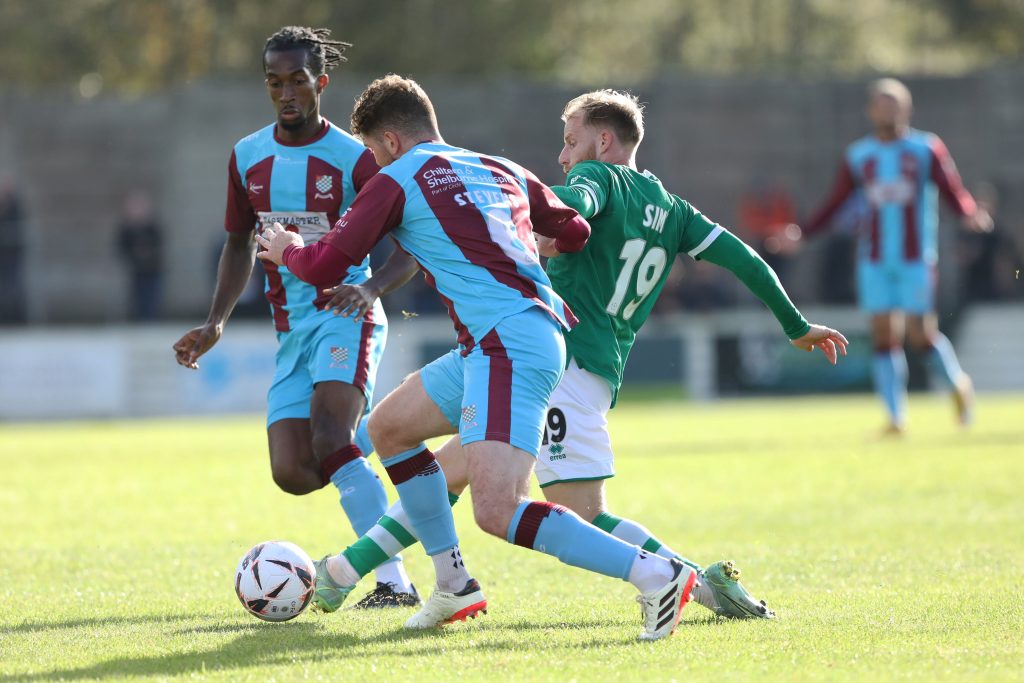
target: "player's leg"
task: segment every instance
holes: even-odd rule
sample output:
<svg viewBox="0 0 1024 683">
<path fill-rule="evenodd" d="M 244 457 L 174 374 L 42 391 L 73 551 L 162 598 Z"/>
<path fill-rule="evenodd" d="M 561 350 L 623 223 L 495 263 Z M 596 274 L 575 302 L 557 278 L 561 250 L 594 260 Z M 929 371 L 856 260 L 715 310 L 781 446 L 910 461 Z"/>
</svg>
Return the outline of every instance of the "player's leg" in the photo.
<svg viewBox="0 0 1024 683">
<path fill-rule="evenodd" d="M 898 297 L 894 289 L 893 275 L 878 263 L 862 261 L 858 264 L 858 296 L 861 308 L 871 316 L 871 332 L 873 351 L 872 368 L 875 390 L 882 399 L 888 418 L 886 433 L 900 434 L 905 427 L 906 415 L 906 402 L 907 366 L 903 345 L 903 323 L 901 314 L 897 312 Z"/>
<path fill-rule="evenodd" d="M 908 369 L 902 341 L 904 323 L 902 314 L 896 310 L 872 314 L 871 323 L 872 342 L 874 351 L 873 364 L 873 377 L 876 391 L 882 399 L 888 418 L 887 433 L 900 434 L 906 427 L 906 413 Z"/>
<path fill-rule="evenodd" d="M 311 417 L 313 450 L 320 464 L 321 473 L 339 490 L 341 505 L 358 537 L 366 534 L 386 512 L 388 505 L 387 496 L 382 483 L 362 451 L 354 442 L 354 426 L 364 411 L 366 399 L 362 391 L 354 385 L 336 381 L 327 381 L 316 384 L 311 407 Z M 406 572 L 400 555 L 396 554 L 376 566 L 377 587 L 355 606 L 362 608 L 418 605 L 419 598 Z"/>
<path fill-rule="evenodd" d="M 325 484 L 317 460 L 313 454 L 310 436 L 310 424 L 308 418 L 282 418 L 274 421 L 267 428 L 269 455 L 273 480 L 281 490 L 293 495 L 303 495 L 322 488 Z"/>
<path fill-rule="evenodd" d="M 933 266 L 922 263 L 907 266 L 905 275 L 904 306 L 908 312 L 907 325 L 907 339 L 912 348 L 926 355 L 926 360 L 932 375 L 951 391 L 961 425 L 968 425 L 972 418 L 974 398 L 973 384 L 969 376 L 963 371 L 950 341 L 939 329 L 934 307 L 936 278 Z"/>
<path fill-rule="evenodd" d="M 422 609 L 405 623 L 407 628 L 424 628 L 473 617 L 488 606 L 478 583 L 469 575 L 461 554 L 452 516 L 445 474 L 423 441 L 428 438 L 450 433 L 459 401 L 454 400 L 461 393 L 464 359 L 460 354 L 450 353 L 409 378 L 373 411 L 368 426 L 372 441 L 401 498 L 402 506 L 414 531 L 435 566 L 435 589 Z M 429 394 L 425 384 L 443 383 L 446 387 Z"/>
<path fill-rule="evenodd" d="M 322 488 L 326 483 L 320 469 L 319 463 L 313 452 L 310 427 L 310 405 L 313 390 L 311 378 L 301 360 L 301 343 L 290 335 L 284 338 L 277 352 L 275 375 L 267 394 L 268 407 L 267 424 L 268 445 L 272 477 L 280 489 L 294 495 L 303 495 Z"/>
<path fill-rule="evenodd" d="M 701 567 L 679 556 L 638 523 L 609 513 L 605 504 L 604 481 L 614 476 L 614 460 L 607 420 L 612 400 L 612 389 L 607 380 L 579 367 L 574 358 L 570 360 L 562 378 L 551 394 L 535 473 L 548 502 L 565 506 L 608 533 L 655 554 L 668 558 L 675 557 L 699 571 Z"/>
<path fill-rule="evenodd" d="M 494 329 L 467 358 L 464 404 L 460 435 L 466 453 L 475 520 L 484 531 L 515 544 L 557 557 L 561 562 L 631 582 L 640 590 L 646 617 L 642 638 L 655 639 L 671 634 L 696 582 L 696 572 L 677 561 L 655 556 L 606 533 L 564 507 L 528 499 L 529 480 L 541 441 L 548 400 L 562 373 L 565 346 L 560 331 L 543 312 L 531 310 L 505 320 Z"/>
<path fill-rule="evenodd" d="M 400 499 L 394 503 L 368 532 L 338 555 L 326 559 L 333 585 L 322 586 L 318 578 L 316 604 L 326 611 L 336 610 L 357 581 L 390 557 L 418 541 L 413 525 Z M 424 391 L 432 405 L 423 406 L 423 415 L 411 418 L 429 424 L 430 436 L 454 432 L 460 418 L 463 387 L 462 359 L 457 351 L 453 351 L 429 364 L 417 373 L 410 375 L 395 393 L 394 400 L 402 400 L 399 391 L 414 394 Z M 365 419 L 357 431 L 357 439 L 372 447 Z M 449 505 L 458 500 L 458 496 L 449 493 Z M 381 405 L 389 404 L 394 398 L 390 395 Z M 394 446 L 385 443 L 385 448 Z"/>
<path fill-rule="evenodd" d="M 345 318 L 331 317 L 319 327 L 311 343 L 307 367 L 315 385 L 310 407 L 313 450 L 323 474 L 338 490 L 341 505 L 358 537 L 364 535 L 387 510 L 387 497 L 382 483 L 354 439 L 357 426 L 371 398 L 378 368 L 386 340 L 386 325 L 374 321 L 384 321 L 383 311 L 375 310 L 373 319 L 357 323 Z M 377 588 L 356 605 L 362 607 L 385 607 L 418 604 L 418 599 L 399 556 L 377 568 Z"/>
<path fill-rule="evenodd" d="M 925 354 L 930 371 L 951 392 L 960 424 L 965 426 L 970 424 L 973 417 L 974 395 L 973 383 L 970 377 L 961 367 L 950 340 L 938 329 L 937 316 L 933 313 L 928 313 L 922 316 L 908 316 L 908 340 L 912 347 Z"/>
</svg>

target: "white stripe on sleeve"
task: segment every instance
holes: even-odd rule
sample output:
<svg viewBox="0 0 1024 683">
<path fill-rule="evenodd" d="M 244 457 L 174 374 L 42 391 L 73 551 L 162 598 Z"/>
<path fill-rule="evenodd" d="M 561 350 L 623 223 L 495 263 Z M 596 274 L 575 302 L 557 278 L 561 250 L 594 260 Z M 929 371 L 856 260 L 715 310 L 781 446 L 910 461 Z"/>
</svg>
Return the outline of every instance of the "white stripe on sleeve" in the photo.
<svg viewBox="0 0 1024 683">
<path fill-rule="evenodd" d="M 688 255 L 695 258 L 712 244 L 719 235 L 726 231 L 721 225 L 716 225 L 714 229 L 708 234 L 702 242 L 693 249 L 688 252 Z"/>
</svg>

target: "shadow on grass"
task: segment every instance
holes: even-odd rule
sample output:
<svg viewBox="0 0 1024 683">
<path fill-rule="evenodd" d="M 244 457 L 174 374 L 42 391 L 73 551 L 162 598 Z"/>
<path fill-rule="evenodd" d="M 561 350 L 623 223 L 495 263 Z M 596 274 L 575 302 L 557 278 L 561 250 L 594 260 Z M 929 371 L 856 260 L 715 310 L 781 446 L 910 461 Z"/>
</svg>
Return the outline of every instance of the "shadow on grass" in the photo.
<svg viewBox="0 0 1024 683">
<path fill-rule="evenodd" d="M 182 615 L 149 615 L 133 617 L 118 616 L 49 621 L 26 621 L 4 629 L 7 634 L 19 634 L 80 628 L 87 628 L 122 625 L 167 624 L 202 619 L 218 620 L 219 615 L 209 614 L 186 614 Z"/>
<path fill-rule="evenodd" d="M 391 655 L 403 657 L 425 656 L 438 651 L 438 642 L 457 634 L 446 630 L 407 631 L 399 626 L 393 631 L 371 637 L 326 631 L 321 623 L 306 622 L 279 626 L 259 624 L 221 623 L 179 629 L 174 633 L 239 633 L 237 637 L 219 647 L 195 652 L 181 652 L 131 657 L 117 657 L 88 666 L 27 674 L 1 675 L 0 681 L 39 681 L 100 679 L 128 676 L 168 677 L 201 673 L 227 672 L 234 669 L 293 664 L 298 661 L 317 662 L 338 657 L 363 646 L 395 643 Z M 474 626 L 482 636 L 525 631 L 606 629 L 610 624 L 606 621 L 536 623 L 527 621 L 489 623 L 485 620 Z M 27 623 L 20 627 L 24 631 L 120 624 L 170 623 L 198 618 L 193 615 L 186 617 L 158 617 L 86 619 L 77 622 Z M 564 644 L 567 649 L 628 645 L 636 642 L 632 627 L 624 627 L 621 636 L 595 635 Z M 523 646 L 521 640 L 513 637 L 472 643 L 460 641 L 458 646 L 468 651 L 492 652 L 520 650 Z M 713 618 L 710 622 L 698 621 L 680 625 L 680 629 L 713 626 Z M 219 616 L 199 614 L 199 618 L 218 620 Z"/>
</svg>

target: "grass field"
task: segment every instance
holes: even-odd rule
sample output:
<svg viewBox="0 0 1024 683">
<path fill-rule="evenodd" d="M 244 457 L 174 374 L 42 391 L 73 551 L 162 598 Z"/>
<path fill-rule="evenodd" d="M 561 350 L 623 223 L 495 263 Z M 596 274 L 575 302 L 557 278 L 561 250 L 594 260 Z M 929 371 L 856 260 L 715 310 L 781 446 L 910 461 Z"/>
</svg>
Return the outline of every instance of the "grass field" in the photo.
<svg viewBox="0 0 1024 683">
<path fill-rule="evenodd" d="M 641 521 L 683 553 L 700 562 L 736 558 L 748 586 L 779 612 L 774 622 L 726 622 L 691 604 L 674 638 L 653 644 L 636 643 L 640 615 L 630 585 L 561 566 L 555 560 L 484 537 L 474 526 L 465 502 L 455 508 L 467 564 L 485 587 L 492 609 L 482 620 L 424 634 L 405 634 L 400 626 L 410 612 L 305 614 L 286 624 L 264 624 L 244 613 L 232 592 L 233 568 L 243 552 L 257 541 L 278 538 L 296 541 L 315 556 L 343 547 L 353 536 L 342 520 L 334 489 L 295 499 L 276 490 L 269 476 L 261 418 L 18 425 L 0 426 L 0 549 L 0 680 L 186 679 L 211 680 L 706 680 L 1021 680 L 1024 676 L 1024 396 L 983 396 L 977 426 L 967 434 L 954 429 L 948 402 L 927 396 L 912 397 L 910 434 L 902 440 L 877 442 L 867 436 L 881 421 L 875 400 L 868 397 L 727 401 L 706 406 L 660 402 L 625 402 L 611 417 L 621 473 L 609 486 L 611 510 Z M 428 560 L 415 548 L 407 554 L 411 574 L 426 589 L 432 575 Z"/>
</svg>

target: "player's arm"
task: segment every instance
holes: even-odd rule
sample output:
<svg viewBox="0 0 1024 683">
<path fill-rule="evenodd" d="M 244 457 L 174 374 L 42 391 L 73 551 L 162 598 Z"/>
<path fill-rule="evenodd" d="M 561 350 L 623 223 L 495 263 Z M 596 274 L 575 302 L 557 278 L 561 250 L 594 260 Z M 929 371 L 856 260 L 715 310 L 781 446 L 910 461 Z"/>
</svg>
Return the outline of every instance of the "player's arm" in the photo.
<svg viewBox="0 0 1024 683">
<path fill-rule="evenodd" d="M 992 219 L 986 211 L 978 206 L 974 199 L 964 186 L 954 162 L 944 143 L 938 136 L 932 135 L 929 141 L 931 153 L 931 180 L 935 183 L 950 209 L 960 216 L 964 227 L 975 232 L 989 232 L 992 228 Z"/>
<path fill-rule="evenodd" d="M 524 169 L 532 223 L 535 233 L 549 239 L 538 242 L 543 248 L 541 253 L 546 256 L 553 255 L 552 251 L 556 253 L 572 253 L 580 251 L 589 239 L 591 230 L 590 226 L 577 210 L 566 204 L 554 194 L 553 189 L 542 183 L 532 172 Z"/>
<path fill-rule="evenodd" d="M 396 243 L 394 249 L 382 267 L 374 271 L 373 275 L 365 282 L 361 284 L 348 285 L 343 283 L 331 288 L 325 289 L 325 293 L 334 295 L 325 308 L 345 317 L 352 316 L 356 321 L 363 317 L 378 298 L 399 288 L 409 281 L 420 269 L 418 262 Z"/>
<path fill-rule="evenodd" d="M 845 158 L 841 164 L 831 191 L 827 199 L 811 216 L 802 227 L 803 234 L 809 236 L 821 231 L 828 225 L 835 214 L 855 190 L 855 178 L 848 162 Z"/>
<path fill-rule="evenodd" d="M 340 280 L 351 266 L 361 262 L 373 247 L 386 233 L 400 224 L 404 210 L 405 199 L 403 188 L 387 174 L 378 174 L 365 185 L 351 205 L 327 234 L 316 243 L 307 247 L 299 234 L 285 231 L 278 223 L 255 238 L 266 251 L 257 252 L 257 258 L 286 266 L 292 274 L 304 281 L 315 285 Z"/>
<path fill-rule="evenodd" d="M 847 340 L 840 332 L 827 327 L 808 323 L 790 299 L 774 271 L 756 252 L 726 229 L 707 220 L 703 215 L 689 207 L 692 214 L 687 230 L 688 240 L 684 240 L 683 247 L 690 256 L 711 262 L 730 271 L 756 296 L 766 305 L 776 318 L 793 345 L 808 351 L 819 347 L 831 363 L 835 364 L 838 353 L 846 354 Z"/>
<path fill-rule="evenodd" d="M 228 198 L 225 219 L 225 228 L 228 234 L 219 259 L 215 290 L 206 323 L 187 332 L 172 346 L 178 364 L 193 369 L 198 369 L 198 358 L 209 350 L 219 340 L 226 322 L 239 298 L 247 285 L 253 267 L 256 248 L 254 233 L 257 218 L 246 193 L 238 170 L 234 153 L 229 164 Z"/>
</svg>

